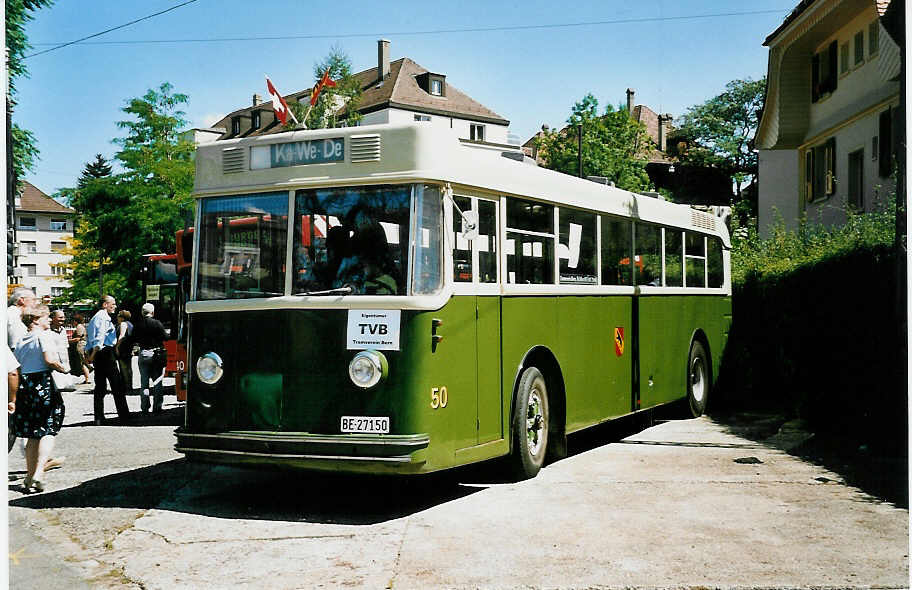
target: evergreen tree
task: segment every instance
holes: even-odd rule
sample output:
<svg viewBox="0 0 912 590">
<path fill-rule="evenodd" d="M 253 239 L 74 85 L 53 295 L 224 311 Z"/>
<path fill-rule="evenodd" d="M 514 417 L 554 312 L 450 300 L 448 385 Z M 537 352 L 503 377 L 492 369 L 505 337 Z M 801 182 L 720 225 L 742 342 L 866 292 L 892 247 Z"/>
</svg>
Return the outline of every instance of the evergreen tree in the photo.
<svg viewBox="0 0 912 590">
<path fill-rule="evenodd" d="M 106 159 L 100 154 L 96 154 L 96 161 L 87 163 L 78 181 L 79 186 L 83 186 L 87 183 L 93 180 L 109 176 L 112 174 L 112 168 Z"/>
</svg>

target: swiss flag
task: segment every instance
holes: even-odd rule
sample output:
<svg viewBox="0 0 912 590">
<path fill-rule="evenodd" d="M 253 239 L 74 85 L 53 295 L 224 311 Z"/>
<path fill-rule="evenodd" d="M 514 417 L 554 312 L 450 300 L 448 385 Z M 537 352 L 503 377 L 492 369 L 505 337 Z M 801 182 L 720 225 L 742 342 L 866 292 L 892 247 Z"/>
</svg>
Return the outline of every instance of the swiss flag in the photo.
<svg viewBox="0 0 912 590">
<path fill-rule="evenodd" d="M 277 118 L 283 125 L 285 124 L 289 115 L 291 115 L 292 119 L 297 123 L 297 121 L 293 114 L 290 110 L 285 100 L 275 88 L 268 77 L 267 75 L 266 78 L 267 90 L 272 99 L 273 108 Z"/>
</svg>

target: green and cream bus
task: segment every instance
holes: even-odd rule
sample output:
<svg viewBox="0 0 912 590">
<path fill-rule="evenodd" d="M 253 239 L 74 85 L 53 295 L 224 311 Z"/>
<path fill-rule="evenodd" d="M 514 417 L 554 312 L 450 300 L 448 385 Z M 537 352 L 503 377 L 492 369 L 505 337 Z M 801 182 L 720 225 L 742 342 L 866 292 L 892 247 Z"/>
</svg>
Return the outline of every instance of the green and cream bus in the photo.
<svg viewBox="0 0 912 590">
<path fill-rule="evenodd" d="M 721 219 L 698 210 L 539 168 L 515 147 L 460 140 L 450 130 L 417 124 L 299 131 L 200 145 L 196 158 L 196 215 L 189 325 L 189 378 L 185 422 L 176 432 L 176 449 L 193 461 L 381 473 L 423 473 L 505 456 L 519 478 L 534 476 L 546 460 L 565 454 L 568 433 L 685 398 L 695 416 L 703 413 L 731 322 L 729 236 Z"/>
</svg>

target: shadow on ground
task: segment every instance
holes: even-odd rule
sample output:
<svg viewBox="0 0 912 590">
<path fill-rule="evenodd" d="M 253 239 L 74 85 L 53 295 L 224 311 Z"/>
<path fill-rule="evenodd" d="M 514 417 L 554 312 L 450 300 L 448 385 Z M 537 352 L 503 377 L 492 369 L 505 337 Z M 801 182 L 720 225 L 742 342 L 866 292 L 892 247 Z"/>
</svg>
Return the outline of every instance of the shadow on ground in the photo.
<svg viewBox="0 0 912 590">
<path fill-rule="evenodd" d="M 856 439 L 851 432 L 811 432 L 805 422 L 791 419 L 786 415 L 772 409 L 713 413 L 712 418 L 733 434 L 772 447 L 782 449 L 791 455 L 823 467 L 839 475 L 848 484 L 858 488 L 874 499 L 889 502 L 901 508 L 909 508 L 908 467 L 907 447 L 899 445 L 891 449 L 871 447 Z"/>
</svg>

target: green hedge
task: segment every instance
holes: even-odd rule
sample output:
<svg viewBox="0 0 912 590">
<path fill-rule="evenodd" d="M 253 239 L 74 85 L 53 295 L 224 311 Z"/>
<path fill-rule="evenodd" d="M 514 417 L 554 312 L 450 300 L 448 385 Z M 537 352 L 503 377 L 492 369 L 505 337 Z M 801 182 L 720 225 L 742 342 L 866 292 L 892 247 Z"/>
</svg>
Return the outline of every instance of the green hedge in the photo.
<svg viewBox="0 0 912 590">
<path fill-rule="evenodd" d="M 779 229 L 767 241 L 743 232 L 735 239 L 733 255 L 733 322 L 718 381 L 717 410 L 775 408 L 809 421 L 815 430 L 836 430 L 863 442 L 885 445 L 906 444 L 907 391 L 902 364 L 906 363 L 898 324 L 904 320 L 895 307 L 896 270 L 892 239 L 892 215 L 890 211 L 863 216 L 852 216 L 844 228 L 828 229 L 804 225 L 797 233 Z"/>
</svg>

